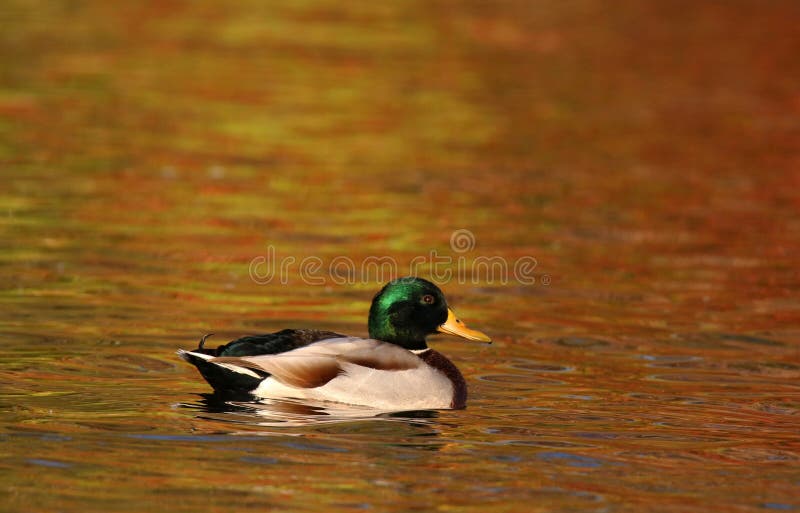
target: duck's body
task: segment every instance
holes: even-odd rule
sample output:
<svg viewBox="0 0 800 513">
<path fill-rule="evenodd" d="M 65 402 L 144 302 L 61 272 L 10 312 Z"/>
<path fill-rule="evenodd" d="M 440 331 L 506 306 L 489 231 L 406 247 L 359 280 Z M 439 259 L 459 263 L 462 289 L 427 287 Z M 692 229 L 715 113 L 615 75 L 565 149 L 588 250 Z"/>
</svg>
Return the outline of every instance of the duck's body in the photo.
<svg viewBox="0 0 800 513">
<path fill-rule="evenodd" d="M 446 332 L 477 340 L 490 341 L 486 335 L 466 328 L 447 307 L 444 297 L 434 284 L 418 278 L 404 278 L 390 283 L 375 296 L 370 312 L 369 324 L 371 339 L 348 337 L 333 332 L 312 330 L 283 330 L 275 333 L 241 338 L 212 350 L 201 347 L 193 351 L 179 351 L 180 356 L 195 366 L 218 393 L 238 395 L 246 394 L 259 399 L 295 398 L 338 402 L 368 406 L 384 410 L 464 408 L 466 401 L 466 382 L 456 366 L 440 353 L 427 347 L 424 337 L 436 331 Z"/>
<path fill-rule="evenodd" d="M 259 399 L 297 398 L 365 405 L 380 409 L 421 409 L 464 408 L 466 399 L 466 383 L 458 369 L 445 357 L 432 349 L 410 351 L 390 343 L 369 339 L 339 336 L 318 341 L 283 352 L 250 356 L 213 356 L 194 351 L 180 353 L 183 358 L 196 365 L 205 378 L 217 391 L 230 395 L 248 394 Z M 294 330 L 299 339 L 305 337 L 304 330 Z M 281 333 L 283 338 L 293 335 L 285 330 Z"/>
</svg>

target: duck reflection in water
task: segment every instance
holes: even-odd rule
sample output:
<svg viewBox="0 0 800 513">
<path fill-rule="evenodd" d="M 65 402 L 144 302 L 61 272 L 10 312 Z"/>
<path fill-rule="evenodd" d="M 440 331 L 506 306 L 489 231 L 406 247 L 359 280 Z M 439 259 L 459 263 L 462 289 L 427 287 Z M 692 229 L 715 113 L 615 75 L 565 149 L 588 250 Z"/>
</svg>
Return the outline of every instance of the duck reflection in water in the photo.
<svg viewBox="0 0 800 513">
<path fill-rule="evenodd" d="M 265 427 L 294 427 L 349 423 L 364 421 L 394 422 L 417 428 L 425 428 L 427 432 L 415 434 L 434 436 L 438 434 L 435 427 L 441 414 L 434 410 L 384 411 L 362 406 L 303 400 L 284 399 L 253 401 L 233 401 L 223 395 L 213 394 L 201 394 L 202 399 L 197 403 L 177 405 L 183 408 L 193 409 L 199 412 L 198 418 L 235 424 Z M 248 434 L 258 434 L 249 431 Z"/>
</svg>

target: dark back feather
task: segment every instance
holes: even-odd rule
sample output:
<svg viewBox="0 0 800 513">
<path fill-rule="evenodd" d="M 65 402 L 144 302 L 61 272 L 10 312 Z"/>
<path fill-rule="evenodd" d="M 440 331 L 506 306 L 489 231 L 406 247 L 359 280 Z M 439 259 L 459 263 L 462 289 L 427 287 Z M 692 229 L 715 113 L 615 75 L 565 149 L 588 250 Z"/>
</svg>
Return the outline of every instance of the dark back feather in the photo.
<svg viewBox="0 0 800 513">
<path fill-rule="evenodd" d="M 254 356 L 268 354 L 278 354 L 302 347 L 321 340 L 345 336 L 334 332 L 310 329 L 285 329 L 274 333 L 246 336 L 217 347 L 216 350 L 202 349 L 197 351 L 213 356 L 222 357 L 231 357 Z"/>
</svg>

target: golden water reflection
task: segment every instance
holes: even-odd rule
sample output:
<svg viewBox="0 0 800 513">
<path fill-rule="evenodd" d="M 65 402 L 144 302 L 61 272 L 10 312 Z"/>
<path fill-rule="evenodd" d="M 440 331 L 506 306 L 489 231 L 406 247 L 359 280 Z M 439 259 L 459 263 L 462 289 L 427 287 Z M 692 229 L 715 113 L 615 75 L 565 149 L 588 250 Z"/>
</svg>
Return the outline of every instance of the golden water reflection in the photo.
<svg viewBox="0 0 800 513">
<path fill-rule="evenodd" d="M 0 45 L 0 485 L 8 511 L 243 511 L 251 509 L 425 511 L 750 511 L 798 509 L 800 384 L 798 168 L 796 2 L 596 2 L 449 2 L 418 3 L 241 2 L 223 7 L 175 1 L 122 5 L 95 2 L 14 2 L 3 7 Z M 285 412 L 274 419 L 259 406 L 215 404 L 200 377 L 173 354 L 211 331 L 220 339 L 297 325 L 365 336 L 366 311 L 380 279 L 340 284 L 326 266 L 342 255 L 360 264 L 370 257 L 390 256 L 401 269 L 430 252 L 453 257 L 536 258 L 534 285 L 455 275 L 442 286 L 460 313 L 496 341 L 487 347 L 436 336 L 433 344 L 459 364 L 470 385 L 469 407 L 462 411 L 347 416 L 339 409 Z M 292 274 L 263 285 L 250 279 L 249 265 L 273 246 L 278 258 L 320 258 L 319 286 Z M 476 236 L 473 250 L 454 253 L 449 237 L 461 228 Z"/>
</svg>

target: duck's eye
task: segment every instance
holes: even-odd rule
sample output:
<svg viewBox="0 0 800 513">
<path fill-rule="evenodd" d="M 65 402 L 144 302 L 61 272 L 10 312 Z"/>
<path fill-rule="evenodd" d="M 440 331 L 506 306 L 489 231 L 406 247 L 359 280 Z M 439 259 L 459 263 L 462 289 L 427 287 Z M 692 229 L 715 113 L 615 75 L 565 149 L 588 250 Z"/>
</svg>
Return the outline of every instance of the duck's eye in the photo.
<svg viewBox="0 0 800 513">
<path fill-rule="evenodd" d="M 435 302 L 435 298 L 433 295 L 428 294 L 424 295 L 423 295 L 421 299 L 422 303 L 427 304 L 432 304 Z"/>
</svg>

